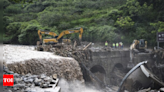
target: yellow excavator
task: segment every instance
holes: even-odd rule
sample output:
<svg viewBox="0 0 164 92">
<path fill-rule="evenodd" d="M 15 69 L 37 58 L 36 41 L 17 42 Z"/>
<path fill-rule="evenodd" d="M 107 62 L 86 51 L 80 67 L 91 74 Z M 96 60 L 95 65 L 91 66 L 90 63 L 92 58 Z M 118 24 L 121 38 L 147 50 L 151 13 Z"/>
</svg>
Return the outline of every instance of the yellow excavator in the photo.
<svg viewBox="0 0 164 92">
<path fill-rule="evenodd" d="M 138 40 L 133 40 L 133 42 L 130 47 L 130 51 L 131 49 L 134 53 L 147 52 L 146 48 L 147 50 L 147 41 L 143 40 L 145 39 L 140 39 Z"/>
<path fill-rule="evenodd" d="M 52 32 L 38 30 L 38 33 L 40 41 L 37 41 L 37 48 L 36 49 L 40 51 L 44 50 L 44 47 L 47 45 L 52 45 L 50 46 L 55 45 L 57 45 L 59 43 L 71 43 L 71 40 L 69 39 L 63 39 L 63 36 L 68 34 L 79 33 L 79 39 L 81 42 L 83 32 L 83 28 L 78 29 L 80 30 L 66 30 L 62 31 L 58 36 L 56 33 Z M 50 35 L 54 37 L 52 38 L 47 38 L 43 39 L 42 36 L 42 34 Z"/>
<path fill-rule="evenodd" d="M 37 41 L 37 44 L 48 43 L 50 43 L 54 41 L 54 39 L 52 39 L 54 38 L 58 35 L 56 33 L 48 31 L 38 30 L 38 34 L 40 41 Z M 53 36 L 53 38 L 47 38 L 45 39 L 42 38 L 42 34 L 50 35 Z"/>
</svg>

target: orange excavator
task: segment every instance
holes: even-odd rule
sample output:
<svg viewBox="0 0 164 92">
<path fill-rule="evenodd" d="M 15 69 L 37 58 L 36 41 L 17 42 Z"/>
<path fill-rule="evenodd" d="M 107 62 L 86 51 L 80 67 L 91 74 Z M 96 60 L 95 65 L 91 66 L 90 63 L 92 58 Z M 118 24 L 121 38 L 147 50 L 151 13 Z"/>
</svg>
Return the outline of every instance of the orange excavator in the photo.
<svg viewBox="0 0 164 92">
<path fill-rule="evenodd" d="M 69 39 L 63 39 L 63 36 L 68 34 L 79 33 L 79 39 L 81 42 L 83 32 L 83 28 L 78 29 L 80 30 L 66 30 L 62 31 L 58 36 L 56 33 L 48 31 L 44 31 L 38 30 L 38 33 L 40 41 L 37 41 L 37 50 L 42 51 L 40 50 L 44 50 L 43 47 L 43 46 L 50 45 L 57 45 L 59 43 L 71 43 L 71 40 Z M 42 34 L 44 34 L 54 36 L 52 38 L 48 38 L 42 39 Z"/>
</svg>

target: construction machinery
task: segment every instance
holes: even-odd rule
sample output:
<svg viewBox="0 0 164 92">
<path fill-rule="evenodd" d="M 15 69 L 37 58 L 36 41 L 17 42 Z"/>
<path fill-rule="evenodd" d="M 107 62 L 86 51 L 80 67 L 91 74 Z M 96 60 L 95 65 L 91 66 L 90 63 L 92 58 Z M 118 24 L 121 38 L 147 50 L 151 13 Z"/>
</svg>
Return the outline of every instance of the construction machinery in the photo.
<svg viewBox="0 0 164 92">
<path fill-rule="evenodd" d="M 79 39 L 81 42 L 83 32 L 83 28 L 78 29 L 80 30 L 68 30 L 62 31 L 56 39 L 56 43 L 61 42 L 67 42 L 71 40 L 68 39 L 62 39 L 63 36 L 68 34 L 79 33 Z"/>
<path fill-rule="evenodd" d="M 130 45 L 130 50 L 132 50 L 136 52 L 146 52 L 147 46 L 147 41 L 144 40 L 144 39 L 140 39 L 138 40 L 134 40 L 131 46 Z"/>
<path fill-rule="evenodd" d="M 38 30 L 38 34 L 40 41 L 37 42 L 41 44 L 44 43 L 51 43 L 55 41 L 54 38 L 58 37 L 57 36 L 57 34 L 53 32 L 48 31 Z M 52 38 L 48 38 L 44 39 L 42 38 L 42 34 L 44 34 L 49 35 L 54 37 Z"/>
<path fill-rule="evenodd" d="M 130 62 L 127 64 L 127 68 L 131 68 L 134 67 L 134 62 L 133 64 L 135 54 L 140 53 L 148 53 L 149 51 L 147 49 L 147 41 L 143 40 L 145 39 L 140 39 L 138 40 L 133 40 L 133 42 L 130 47 Z"/>
<path fill-rule="evenodd" d="M 81 42 L 83 32 L 83 28 L 78 29 L 80 30 L 66 30 L 62 31 L 58 36 L 56 33 L 52 32 L 38 30 L 38 33 L 40 41 L 37 41 L 37 48 L 36 49 L 40 51 L 44 50 L 44 47 L 48 48 L 47 47 L 47 45 L 50 49 L 51 46 L 56 46 L 60 44 L 58 43 L 71 43 L 71 40 L 69 39 L 63 39 L 63 36 L 68 34 L 79 33 L 79 39 Z M 42 36 L 42 34 L 44 34 L 49 35 L 54 37 L 51 38 L 47 38 L 43 39 Z"/>
</svg>

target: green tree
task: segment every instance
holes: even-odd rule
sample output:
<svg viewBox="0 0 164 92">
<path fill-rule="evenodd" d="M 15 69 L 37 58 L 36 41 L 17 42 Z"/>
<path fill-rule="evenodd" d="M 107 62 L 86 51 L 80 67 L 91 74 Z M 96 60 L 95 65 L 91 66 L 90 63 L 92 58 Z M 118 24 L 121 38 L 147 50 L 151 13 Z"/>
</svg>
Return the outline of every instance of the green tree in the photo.
<svg viewBox="0 0 164 92">
<path fill-rule="evenodd" d="M 35 45 L 38 40 L 39 40 L 37 32 L 39 28 L 38 26 L 32 25 L 28 25 L 26 28 L 21 30 L 21 33 L 18 37 L 19 42 L 22 44 L 30 44 Z"/>
<path fill-rule="evenodd" d="M 7 30 L 4 35 L 4 42 L 17 43 L 18 43 L 18 34 L 20 34 L 19 27 L 20 29 L 21 25 L 19 22 L 12 22 L 14 23 L 10 23 L 6 28 Z"/>
<path fill-rule="evenodd" d="M 115 24 L 116 25 L 123 29 L 128 29 L 133 27 L 134 23 L 134 21 L 132 21 L 132 19 L 128 16 L 125 17 L 117 18 L 117 20 Z"/>
</svg>

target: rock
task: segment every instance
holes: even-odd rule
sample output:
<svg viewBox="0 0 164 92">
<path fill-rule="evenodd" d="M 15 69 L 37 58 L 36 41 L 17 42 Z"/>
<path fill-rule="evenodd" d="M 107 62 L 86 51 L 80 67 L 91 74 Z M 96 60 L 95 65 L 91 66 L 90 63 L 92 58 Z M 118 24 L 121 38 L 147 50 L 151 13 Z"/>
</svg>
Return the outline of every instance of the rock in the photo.
<svg viewBox="0 0 164 92">
<path fill-rule="evenodd" d="M 17 78 L 21 76 L 17 73 L 14 73 L 14 78 Z"/>
<path fill-rule="evenodd" d="M 14 87 L 19 88 L 24 88 L 25 86 L 25 84 L 14 84 L 13 88 Z"/>
<path fill-rule="evenodd" d="M 25 81 L 29 78 L 24 77 L 22 77 L 23 81 Z"/>
<path fill-rule="evenodd" d="M 31 78 L 30 79 L 24 78 L 24 82 L 29 83 L 31 83 L 35 80 Z"/>
<path fill-rule="evenodd" d="M 19 83 L 23 81 L 22 80 L 21 78 L 15 78 L 14 76 L 14 81 L 15 83 Z"/>
<path fill-rule="evenodd" d="M 45 74 L 41 74 L 40 77 L 42 79 L 43 79 L 47 76 Z"/>
<path fill-rule="evenodd" d="M 40 82 L 39 81 L 38 86 L 41 86 L 42 83 Z"/>
<path fill-rule="evenodd" d="M 26 86 L 29 87 L 31 86 L 31 83 L 26 83 Z"/>
<path fill-rule="evenodd" d="M 44 83 L 49 85 L 50 83 L 51 82 L 46 82 Z"/>
<path fill-rule="evenodd" d="M 40 85 L 42 81 L 41 79 L 35 78 L 35 82 L 34 80 L 35 86 L 40 86 Z"/>
<path fill-rule="evenodd" d="M 27 88 L 26 88 L 24 92 L 30 92 L 31 89 L 29 87 Z"/>
<path fill-rule="evenodd" d="M 53 74 L 52 77 L 52 78 L 56 80 L 57 78 L 57 74 Z"/>
<path fill-rule="evenodd" d="M 51 78 L 50 77 L 46 77 L 45 76 L 44 81 L 51 81 Z"/>
<path fill-rule="evenodd" d="M 42 88 L 46 88 L 50 85 L 43 83 L 39 86 Z"/>
<path fill-rule="evenodd" d="M 30 78 L 34 79 L 38 77 L 37 75 L 34 75 L 30 76 Z"/>
<path fill-rule="evenodd" d="M 35 85 L 33 82 L 30 87 L 33 87 L 31 88 L 35 87 Z"/>
<path fill-rule="evenodd" d="M 7 73 L 9 72 L 8 68 L 7 67 L 3 65 L 3 71 Z"/>
<path fill-rule="evenodd" d="M 31 76 L 31 74 L 29 73 L 24 76 L 27 77 Z"/>
<path fill-rule="evenodd" d="M 15 91 L 19 89 L 18 87 L 13 87 L 14 92 Z"/>
<path fill-rule="evenodd" d="M 9 74 L 14 74 L 14 72 L 12 71 L 8 71 Z"/>
</svg>

